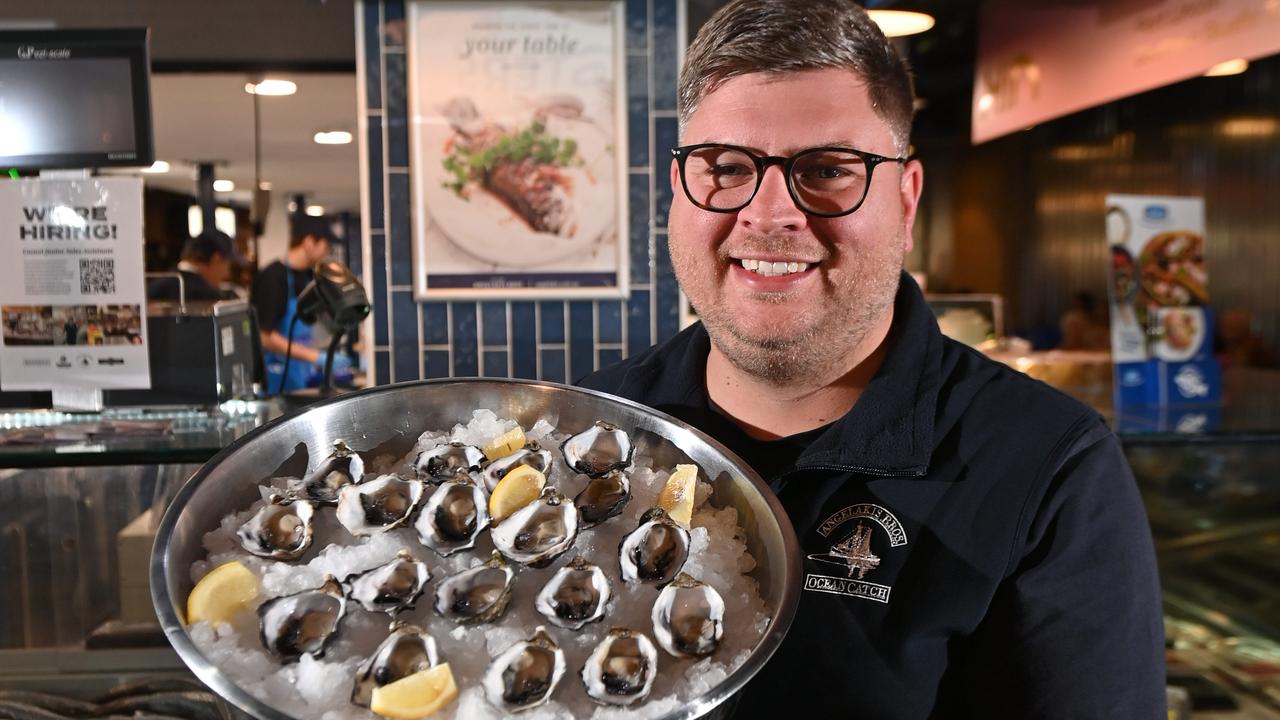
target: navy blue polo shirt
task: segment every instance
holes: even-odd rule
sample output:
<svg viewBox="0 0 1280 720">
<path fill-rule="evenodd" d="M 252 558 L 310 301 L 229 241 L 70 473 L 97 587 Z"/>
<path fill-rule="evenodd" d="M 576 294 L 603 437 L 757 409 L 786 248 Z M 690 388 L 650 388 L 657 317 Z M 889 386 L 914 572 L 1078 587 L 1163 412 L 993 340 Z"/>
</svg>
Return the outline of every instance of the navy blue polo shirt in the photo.
<svg viewBox="0 0 1280 720">
<path fill-rule="evenodd" d="M 903 273 L 884 363 L 847 415 L 820 429 L 777 441 L 755 441 L 711 407 L 704 384 L 710 337 L 698 323 L 665 343 L 584 379 L 581 385 L 626 397 L 678 417 L 716 438 L 756 468 L 774 489 L 796 530 L 804 559 L 801 600 L 793 625 L 776 655 L 748 685 L 736 705 L 736 718 L 811 716 L 875 718 L 1163 718 L 1165 673 L 1160 591 L 1149 525 L 1133 478 L 1117 440 L 1095 412 L 1057 391 L 943 336 L 913 279 Z"/>
</svg>

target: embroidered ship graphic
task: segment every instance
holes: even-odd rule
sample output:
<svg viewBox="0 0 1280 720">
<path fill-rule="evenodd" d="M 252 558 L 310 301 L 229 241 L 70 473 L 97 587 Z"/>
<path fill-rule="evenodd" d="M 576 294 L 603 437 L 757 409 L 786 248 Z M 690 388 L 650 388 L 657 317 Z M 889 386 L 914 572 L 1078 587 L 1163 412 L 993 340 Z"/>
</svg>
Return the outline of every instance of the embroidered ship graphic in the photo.
<svg viewBox="0 0 1280 720">
<path fill-rule="evenodd" d="M 862 579 L 868 571 L 875 569 L 880 564 L 880 558 L 871 552 L 870 542 L 872 533 L 871 528 L 860 522 L 852 535 L 831 548 L 830 556 L 844 561 L 847 566 L 849 577 L 852 577 L 855 569 L 858 573 L 858 578 Z"/>
</svg>

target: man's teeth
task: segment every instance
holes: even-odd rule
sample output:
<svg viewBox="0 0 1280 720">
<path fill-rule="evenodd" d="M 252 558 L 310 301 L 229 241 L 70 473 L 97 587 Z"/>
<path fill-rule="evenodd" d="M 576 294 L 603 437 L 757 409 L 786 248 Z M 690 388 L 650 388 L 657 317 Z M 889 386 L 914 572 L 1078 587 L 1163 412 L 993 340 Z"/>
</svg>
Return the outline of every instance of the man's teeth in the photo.
<svg viewBox="0 0 1280 720">
<path fill-rule="evenodd" d="M 777 276 L 796 273 L 804 271 L 810 267 L 810 263 L 777 261 L 773 262 L 750 259 L 743 259 L 740 264 L 747 270 L 765 276 Z"/>
</svg>

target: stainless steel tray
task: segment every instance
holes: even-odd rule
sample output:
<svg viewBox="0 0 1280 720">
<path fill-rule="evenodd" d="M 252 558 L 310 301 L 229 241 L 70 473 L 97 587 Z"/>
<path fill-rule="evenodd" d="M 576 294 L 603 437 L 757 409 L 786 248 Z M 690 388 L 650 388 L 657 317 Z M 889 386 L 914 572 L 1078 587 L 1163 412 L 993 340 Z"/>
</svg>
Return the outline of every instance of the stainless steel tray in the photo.
<svg viewBox="0 0 1280 720">
<path fill-rule="evenodd" d="M 546 417 L 562 432 L 576 432 L 603 418 L 631 432 L 639 452 L 653 457 L 655 466 L 694 461 L 713 482 L 712 505 L 736 507 L 758 567 L 752 572 L 773 615 L 765 633 L 746 663 L 713 689 L 667 716 L 671 720 L 704 716 L 736 692 L 765 664 L 781 642 L 794 616 L 799 597 L 801 559 L 793 528 L 780 504 L 757 474 L 720 444 L 677 419 L 618 397 L 557 384 L 491 379 L 469 379 L 409 383 L 373 388 L 330 400 L 256 430 L 224 449 L 192 476 L 170 505 L 158 530 L 149 572 L 156 613 L 169 641 L 186 664 L 209 687 L 243 711 L 262 720 L 293 720 L 237 686 L 204 656 L 190 638 L 180 618 L 191 588 L 190 566 L 206 554 L 200 540 L 228 513 L 243 509 L 259 498 L 258 483 L 277 474 L 301 474 L 307 460 L 324 457 L 336 437 L 368 455 L 405 456 L 423 431 L 447 430 L 457 423 L 470 421 L 473 410 L 486 408 L 529 427 L 539 418 Z"/>
</svg>

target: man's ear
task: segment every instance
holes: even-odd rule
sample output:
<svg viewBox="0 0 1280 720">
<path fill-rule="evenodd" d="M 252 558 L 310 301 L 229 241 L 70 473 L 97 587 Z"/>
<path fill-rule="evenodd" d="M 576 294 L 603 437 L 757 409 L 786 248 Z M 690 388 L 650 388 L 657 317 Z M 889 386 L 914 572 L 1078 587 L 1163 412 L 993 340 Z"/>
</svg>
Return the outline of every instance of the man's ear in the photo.
<svg viewBox="0 0 1280 720">
<path fill-rule="evenodd" d="M 899 192 L 903 218 L 905 242 L 905 252 L 910 252 L 914 246 L 913 228 L 922 191 L 924 171 L 922 163 L 918 160 L 912 158 L 904 164 L 901 176 Z"/>
</svg>

